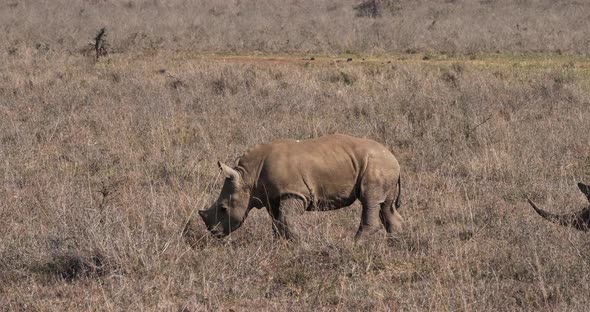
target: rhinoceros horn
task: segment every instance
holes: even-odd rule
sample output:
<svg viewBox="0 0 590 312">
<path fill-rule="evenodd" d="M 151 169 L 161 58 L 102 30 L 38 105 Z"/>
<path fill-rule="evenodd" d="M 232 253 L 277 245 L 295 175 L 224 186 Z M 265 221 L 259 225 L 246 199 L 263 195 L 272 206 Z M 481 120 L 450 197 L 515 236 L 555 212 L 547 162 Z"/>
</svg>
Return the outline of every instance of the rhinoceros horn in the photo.
<svg viewBox="0 0 590 312">
<path fill-rule="evenodd" d="M 536 212 L 544 218 L 554 223 L 574 228 L 578 230 L 586 232 L 590 229 L 590 207 L 585 208 L 579 212 L 562 215 L 559 215 L 548 212 L 538 207 L 531 199 L 527 198 L 528 202 Z M 590 203 L 590 187 L 582 183 L 578 183 L 578 187 L 587 198 Z"/>
<path fill-rule="evenodd" d="M 240 176 L 239 172 L 232 168 L 220 162 L 217 163 L 219 167 L 222 171 L 226 178 L 230 179 L 234 184 L 239 184 L 240 182 Z"/>
</svg>

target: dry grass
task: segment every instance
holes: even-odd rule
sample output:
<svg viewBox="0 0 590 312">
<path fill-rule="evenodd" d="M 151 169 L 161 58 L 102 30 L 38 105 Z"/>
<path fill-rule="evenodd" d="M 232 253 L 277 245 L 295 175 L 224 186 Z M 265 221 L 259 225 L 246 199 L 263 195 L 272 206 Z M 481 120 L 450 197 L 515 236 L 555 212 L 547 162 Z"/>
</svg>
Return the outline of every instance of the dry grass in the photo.
<svg viewBox="0 0 590 312">
<path fill-rule="evenodd" d="M 590 13 L 590 3 L 578 0 L 420 0 L 377 0 L 380 15 L 376 18 L 359 17 L 356 7 L 367 0 L 232 0 L 200 1 L 170 0 L 42 0 L 27 1 L 7 0 L 0 3 L 0 50 L 22 53 L 27 47 L 64 53 L 78 53 L 102 26 L 106 28 L 113 52 L 142 50 L 177 49 L 205 52 L 250 52 L 359 53 L 380 54 L 389 52 L 465 54 L 483 52 L 531 52 L 590 53 L 588 17 Z"/>
<path fill-rule="evenodd" d="M 575 180 L 589 181 L 589 61 L 568 57 L 490 57 L 477 60 L 437 58 L 425 61 L 403 57 L 347 62 L 324 58 L 311 61 L 278 56 L 273 58 L 197 57 L 189 54 L 162 52 L 151 56 L 131 54 L 109 55 L 97 62 L 91 57 L 52 54 L 23 56 L 3 59 L 0 79 L 0 174 L 2 181 L 0 211 L 0 306 L 7 310 L 161 309 L 307 310 L 321 308 L 336 310 L 584 310 L 588 305 L 590 258 L 587 234 L 553 226 L 541 220 L 527 205 L 523 197 L 528 194 L 554 211 L 574 210 L 585 201 L 575 188 Z M 195 236 L 205 231 L 193 210 L 208 205 L 217 194 L 220 181 L 216 160 L 232 163 L 248 146 L 278 138 L 306 138 L 336 132 L 377 139 L 393 149 L 403 167 L 405 233 L 391 246 L 378 234 L 366 245 L 356 246 L 351 242 L 360 217 L 359 206 L 332 212 L 308 213 L 309 235 L 300 245 L 271 241 L 270 219 L 264 211 L 253 211 L 245 225 L 227 240 L 197 239 L 191 249 L 181 235 L 185 222 L 193 217 Z"/>
<path fill-rule="evenodd" d="M 549 224 L 536 215 L 523 198 L 527 195 L 553 212 L 575 211 L 585 203 L 574 182 L 590 182 L 590 72 L 587 5 L 572 1 L 379 1 L 381 13 L 377 18 L 357 17 L 354 8 L 361 1 L 295 1 L 287 5 L 278 1 L 5 1 L 0 4 L 0 224 L 0 311 L 100 310 L 292 310 L 585 311 L 590 304 L 590 245 L 587 234 Z M 360 207 L 306 214 L 307 234 L 299 244 L 271 240 L 270 218 L 262 211 L 253 211 L 244 226 L 223 241 L 203 236 L 204 227 L 194 212 L 215 199 L 221 183 L 216 161 L 233 163 L 249 146 L 279 138 L 308 138 L 336 132 L 376 139 L 392 149 L 402 165 L 405 231 L 394 245 L 386 243 L 383 230 L 362 246 L 351 242 L 360 219 Z M 107 27 L 105 54 L 97 60 L 87 45 L 101 27 Z M 188 240 L 181 234 L 190 219 Z M 252 51 L 283 53 L 263 56 Z"/>
</svg>

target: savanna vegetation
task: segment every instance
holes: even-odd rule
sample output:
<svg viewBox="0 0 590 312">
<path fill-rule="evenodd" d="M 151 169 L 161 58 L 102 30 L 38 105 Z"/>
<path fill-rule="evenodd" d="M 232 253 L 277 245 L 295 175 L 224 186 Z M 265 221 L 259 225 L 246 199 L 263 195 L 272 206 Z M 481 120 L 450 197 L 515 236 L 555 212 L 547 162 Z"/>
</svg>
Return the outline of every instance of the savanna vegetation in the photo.
<svg viewBox="0 0 590 312">
<path fill-rule="evenodd" d="M 0 7 L 0 309 L 8 311 L 95 310 L 170 310 L 174 311 L 233 310 L 286 310 L 585 311 L 590 303 L 590 244 L 588 234 L 548 223 L 527 206 L 526 195 L 554 213 L 578 211 L 587 201 L 575 186 L 577 181 L 590 182 L 590 78 L 588 4 L 575 1 L 177 1 L 77 1 L 4 1 Z M 402 167 L 404 232 L 392 243 L 386 240 L 384 229 L 362 245 L 352 241 L 360 219 L 360 205 L 332 212 L 312 212 L 302 217 L 308 231 L 298 243 L 273 240 L 270 219 L 265 210 L 254 210 L 240 229 L 224 240 L 210 238 L 195 212 L 215 200 L 222 181 L 216 162 L 232 163 L 252 145 L 280 138 L 309 138 L 338 132 L 375 139 L 393 150 Z"/>
</svg>

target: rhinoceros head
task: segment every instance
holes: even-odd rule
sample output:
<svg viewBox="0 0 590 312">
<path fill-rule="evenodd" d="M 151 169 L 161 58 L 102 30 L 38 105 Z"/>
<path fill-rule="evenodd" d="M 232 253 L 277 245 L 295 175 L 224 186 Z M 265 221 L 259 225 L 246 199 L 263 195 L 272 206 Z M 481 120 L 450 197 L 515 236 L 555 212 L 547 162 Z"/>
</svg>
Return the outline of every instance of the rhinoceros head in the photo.
<svg viewBox="0 0 590 312">
<path fill-rule="evenodd" d="M 199 214 L 209 230 L 214 236 L 219 237 L 225 236 L 229 234 L 240 227 L 247 215 L 250 197 L 250 193 L 248 188 L 245 184 L 241 175 L 238 171 L 218 162 L 218 165 L 225 176 L 225 180 L 220 194 L 218 198 L 208 209 L 199 211 Z"/>
</svg>

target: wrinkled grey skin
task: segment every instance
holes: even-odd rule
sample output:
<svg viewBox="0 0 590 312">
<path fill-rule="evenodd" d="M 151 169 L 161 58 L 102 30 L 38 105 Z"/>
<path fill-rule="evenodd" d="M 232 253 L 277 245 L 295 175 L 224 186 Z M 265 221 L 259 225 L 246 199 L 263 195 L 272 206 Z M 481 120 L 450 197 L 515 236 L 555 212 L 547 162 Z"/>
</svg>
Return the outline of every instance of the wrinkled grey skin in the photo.
<svg viewBox="0 0 590 312">
<path fill-rule="evenodd" d="M 537 206 L 531 199 L 527 198 L 528 202 L 536 212 L 544 218 L 554 223 L 574 228 L 581 231 L 587 232 L 590 227 L 590 207 L 587 207 L 578 212 L 564 215 L 558 215 L 545 211 Z M 578 186 L 581 192 L 585 195 L 590 203 L 590 187 L 582 183 L 578 183 Z"/>
<path fill-rule="evenodd" d="M 400 167 L 393 154 L 382 145 L 372 140 L 357 138 L 345 135 L 331 135 L 307 140 L 281 140 L 266 144 L 257 145 L 247 151 L 240 159 L 234 168 L 217 163 L 226 178 L 218 199 L 207 209 L 198 212 L 209 230 L 214 236 L 221 237 L 227 235 L 241 226 L 252 208 L 266 208 L 273 221 L 273 233 L 281 238 L 292 239 L 298 238 L 298 230 L 294 220 L 296 212 L 333 210 L 348 206 L 358 199 L 362 205 L 361 223 L 354 240 L 358 240 L 378 230 L 382 223 L 388 234 L 401 231 L 402 218 L 399 213 L 401 188 Z"/>
</svg>

